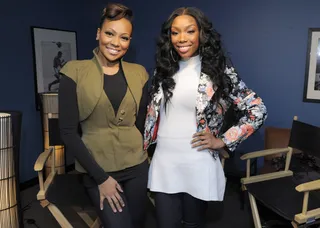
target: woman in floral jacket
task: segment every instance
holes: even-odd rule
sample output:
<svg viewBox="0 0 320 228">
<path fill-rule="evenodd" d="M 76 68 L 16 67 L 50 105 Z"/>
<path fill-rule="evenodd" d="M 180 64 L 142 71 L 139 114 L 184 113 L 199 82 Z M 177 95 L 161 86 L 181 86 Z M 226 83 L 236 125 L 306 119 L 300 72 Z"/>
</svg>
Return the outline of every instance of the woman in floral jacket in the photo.
<svg viewBox="0 0 320 228">
<path fill-rule="evenodd" d="M 163 25 L 159 41 L 157 45 L 156 64 L 156 72 L 154 76 L 151 95 L 152 95 L 145 124 L 144 145 L 146 150 L 152 143 L 158 143 L 150 166 L 148 186 L 155 194 L 156 211 L 159 228 L 173 228 L 180 227 L 182 222 L 185 228 L 190 227 L 204 227 L 204 219 L 208 201 L 223 201 L 225 186 L 225 177 L 219 158 L 219 150 L 223 148 L 234 151 L 239 144 L 246 139 L 262 126 L 267 116 L 266 108 L 260 97 L 245 85 L 238 75 L 233 67 L 227 66 L 226 59 L 220 44 L 220 35 L 213 29 L 212 25 L 199 9 L 190 7 L 176 9 Z M 226 112 L 230 107 L 234 107 L 235 111 L 241 114 L 236 123 L 224 132 L 223 131 Z"/>
</svg>

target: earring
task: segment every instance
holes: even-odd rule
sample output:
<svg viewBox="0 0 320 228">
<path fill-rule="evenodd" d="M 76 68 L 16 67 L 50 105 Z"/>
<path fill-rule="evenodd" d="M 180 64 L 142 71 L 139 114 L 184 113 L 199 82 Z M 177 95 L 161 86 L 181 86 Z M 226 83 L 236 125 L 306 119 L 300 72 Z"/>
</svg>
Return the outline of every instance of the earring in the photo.
<svg viewBox="0 0 320 228">
<path fill-rule="evenodd" d="M 177 59 L 174 59 L 172 51 L 172 49 L 170 49 L 170 51 L 171 57 L 174 62 L 177 62 Z"/>
</svg>

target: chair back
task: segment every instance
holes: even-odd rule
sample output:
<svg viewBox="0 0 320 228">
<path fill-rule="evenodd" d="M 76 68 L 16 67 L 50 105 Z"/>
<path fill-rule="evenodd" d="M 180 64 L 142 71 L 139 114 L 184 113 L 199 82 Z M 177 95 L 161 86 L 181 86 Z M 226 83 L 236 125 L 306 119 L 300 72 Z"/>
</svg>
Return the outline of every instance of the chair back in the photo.
<svg viewBox="0 0 320 228">
<path fill-rule="evenodd" d="M 283 148 L 287 147 L 289 142 L 290 134 L 291 129 L 287 128 L 271 127 L 267 127 L 265 128 L 264 143 L 264 149 L 268 149 Z M 273 155 L 265 156 L 265 160 L 271 160 L 276 157 L 280 157 L 282 155 L 280 154 L 275 154 Z"/>
<path fill-rule="evenodd" d="M 293 120 L 291 132 L 289 142 L 289 147 L 303 151 L 303 152 L 316 157 L 320 158 L 320 128 L 297 120 Z"/>
<path fill-rule="evenodd" d="M 49 146 L 63 145 L 64 144 L 61 139 L 60 134 L 59 123 L 59 119 L 57 118 L 50 118 L 50 116 L 48 120 L 49 140 Z"/>
</svg>

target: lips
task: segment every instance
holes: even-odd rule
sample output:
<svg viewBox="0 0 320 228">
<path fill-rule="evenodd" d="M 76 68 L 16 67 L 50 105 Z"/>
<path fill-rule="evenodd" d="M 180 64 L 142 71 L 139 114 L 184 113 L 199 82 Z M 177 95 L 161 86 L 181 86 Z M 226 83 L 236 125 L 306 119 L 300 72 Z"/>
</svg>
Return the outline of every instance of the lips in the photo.
<svg viewBox="0 0 320 228">
<path fill-rule="evenodd" d="M 191 45 L 187 45 L 189 46 L 177 46 L 177 50 L 178 49 L 180 53 L 186 53 L 191 49 Z"/>
<path fill-rule="evenodd" d="M 119 54 L 120 50 L 115 49 L 113 48 L 109 48 L 107 47 L 108 52 L 112 55 L 116 55 Z"/>
</svg>

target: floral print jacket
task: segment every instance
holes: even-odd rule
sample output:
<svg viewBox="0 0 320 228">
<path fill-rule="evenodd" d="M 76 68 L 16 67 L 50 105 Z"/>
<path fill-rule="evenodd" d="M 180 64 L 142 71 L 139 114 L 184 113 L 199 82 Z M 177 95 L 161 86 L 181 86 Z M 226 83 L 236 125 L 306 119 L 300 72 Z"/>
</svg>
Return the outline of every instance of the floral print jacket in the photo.
<svg viewBox="0 0 320 228">
<path fill-rule="evenodd" d="M 267 116 L 267 111 L 262 99 L 246 86 L 244 82 L 240 79 L 235 71 L 233 67 L 226 67 L 225 72 L 228 77 L 230 77 L 232 85 L 232 89 L 228 97 L 224 99 L 222 97 L 219 102 L 222 106 L 214 104 L 211 99 L 214 94 L 215 89 L 208 75 L 201 73 L 199 82 L 195 108 L 196 112 L 197 132 L 205 131 L 210 132 L 223 140 L 229 151 L 234 151 L 240 143 L 246 139 L 262 126 Z M 146 150 L 151 144 L 156 143 L 157 133 L 159 121 L 159 114 L 161 101 L 163 97 L 163 93 L 160 85 L 158 92 L 153 96 L 149 105 L 145 124 L 144 139 L 144 149 Z M 231 105 L 233 103 L 236 110 L 240 112 L 241 116 L 236 124 L 223 133 L 220 131 L 224 122 L 225 113 Z M 212 151 L 214 156 L 218 156 L 218 151 Z"/>
</svg>

